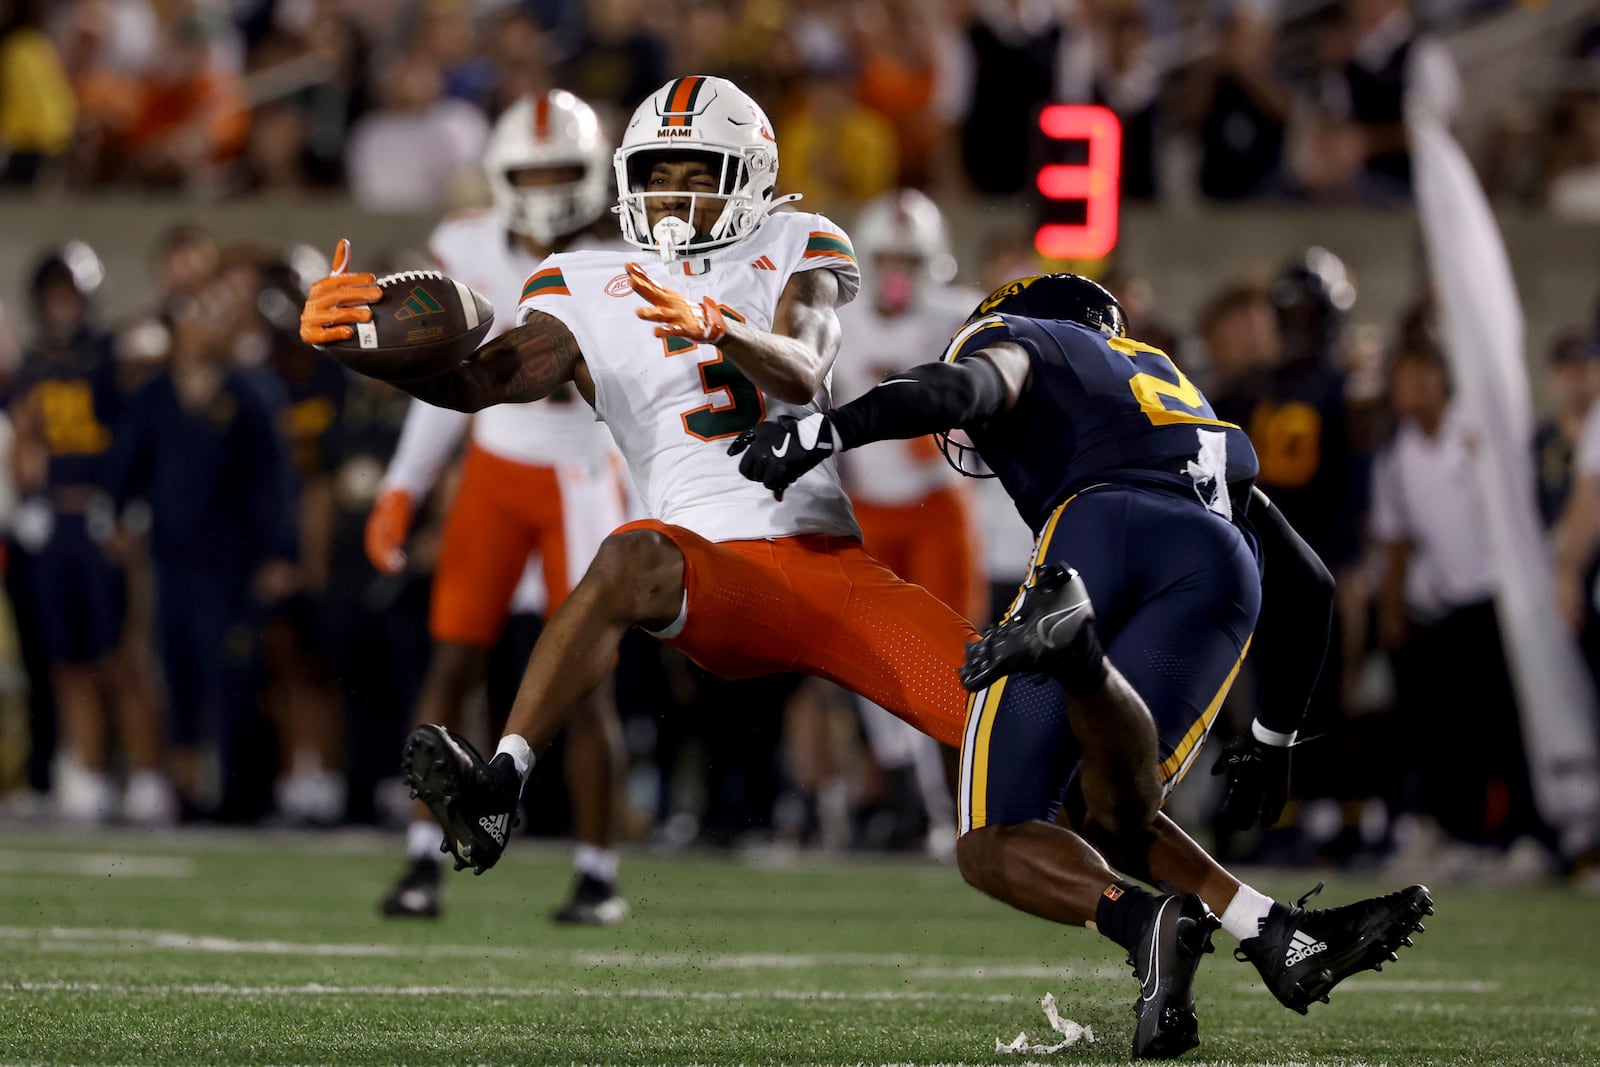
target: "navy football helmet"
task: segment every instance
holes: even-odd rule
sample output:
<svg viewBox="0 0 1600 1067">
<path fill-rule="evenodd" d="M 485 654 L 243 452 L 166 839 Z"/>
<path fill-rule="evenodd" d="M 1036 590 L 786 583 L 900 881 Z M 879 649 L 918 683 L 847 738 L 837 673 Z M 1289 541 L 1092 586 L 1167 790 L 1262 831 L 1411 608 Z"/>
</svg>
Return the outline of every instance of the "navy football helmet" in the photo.
<svg viewBox="0 0 1600 1067">
<path fill-rule="evenodd" d="M 969 321 L 990 314 L 1007 314 L 1030 318 L 1072 321 L 1110 337 L 1126 337 L 1127 319 L 1121 304 L 1109 290 L 1086 276 L 1069 273 L 1054 273 L 1020 278 L 1000 287 L 983 300 L 969 317 Z"/>
</svg>

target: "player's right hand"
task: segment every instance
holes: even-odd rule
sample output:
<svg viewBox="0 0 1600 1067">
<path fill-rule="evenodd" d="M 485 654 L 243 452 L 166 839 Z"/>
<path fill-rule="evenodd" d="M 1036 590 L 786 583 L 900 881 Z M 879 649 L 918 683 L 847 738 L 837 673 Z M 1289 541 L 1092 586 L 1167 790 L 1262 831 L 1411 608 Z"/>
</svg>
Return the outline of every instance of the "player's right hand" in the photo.
<svg viewBox="0 0 1600 1067">
<path fill-rule="evenodd" d="M 347 273 L 351 255 L 350 242 L 342 237 L 335 248 L 330 275 L 313 283 L 300 319 L 300 337 L 305 343 L 318 346 L 337 341 L 349 340 L 355 334 L 351 324 L 371 321 L 372 314 L 368 304 L 381 300 L 382 292 L 373 273 Z"/>
<path fill-rule="evenodd" d="M 780 415 L 774 420 L 761 422 L 741 433 L 728 447 L 728 456 L 741 456 L 739 470 L 747 479 L 759 482 L 775 493 L 776 499 L 782 501 L 785 489 L 837 451 L 834 432 L 828 414 L 814 411 L 801 420 L 789 415 Z"/>
<path fill-rule="evenodd" d="M 1271 745 L 1260 740 L 1248 731 L 1225 747 L 1212 769 L 1213 776 L 1227 775 L 1223 799 L 1217 817 L 1219 824 L 1244 831 L 1258 824 L 1267 829 L 1279 820 L 1287 800 L 1289 789 L 1291 745 Z"/>
<path fill-rule="evenodd" d="M 379 573 L 389 577 L 398 573 L 405 567 L 407 556 L 403 549 L 414 514 L 414 503 L 410 493 L 400 489 L 388 489 L 379 496 L 366 523 L 364 545 L 368 559 Z"/>
</svg>

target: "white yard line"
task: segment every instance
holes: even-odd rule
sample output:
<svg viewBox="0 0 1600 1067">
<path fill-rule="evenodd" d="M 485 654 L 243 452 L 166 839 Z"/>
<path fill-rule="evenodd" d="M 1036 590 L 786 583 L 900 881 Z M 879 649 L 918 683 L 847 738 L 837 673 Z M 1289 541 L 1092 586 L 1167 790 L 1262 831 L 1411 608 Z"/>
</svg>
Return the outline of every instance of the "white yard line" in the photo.
<svg viewBox="0 0 1600 1067">
<path fill-rule="evenodd" d="M 1125 975 L 1125 968 L 901 954 L 841 953 L 756 953 L 712 954 L 685 952 L 571 951 L 495 945 L 379 943 L 311 943 L 268 939 L 252 940 L 151 929 L 0 926 L 0 942 L 28 943 L 42 951 L 80 953 L 113 949 L 318 958 L 452 958 L 557 959 L 575 966 L 595 968 L 680 969 L 743 971 L 790 970 L 821 967 L 913 969 L 914 976 L 926 978 L 1027 978 L 1116 977 Z"/>
<path fill-rule="evenodd" d="M 160 856 L 105 853 L 59 853 L 40 851 L 0 850 L 0 873 L 63 876 L 185 879 L 195 877 L 195 864 L 190 858 L 179 856 Z"/>
<path fill-rule="evenodd" d="M 826 990 L 699 991 L 656 988 L 556 988 L 522 987 L 328 985 L 317 983 L 294 985 L 236 985 L 225 983 L 173 984 L 130 984 L 66 981 L 24 982 L 0 982 L 0 993 L 84 993 L 129 996 L 204 996 L 260 998 L 365 996 L 415 998 L 440 997 L 471 997 L 477 999 L 532 999 L 555 998 L 666 1000 L 670 1001 L 895 1002 L 940 1001 L 978 1003 L 1001 1003 L 1029 999 L 1009 994 L 985 994 L 927 991 L 848 991 Z"/>
</svg>

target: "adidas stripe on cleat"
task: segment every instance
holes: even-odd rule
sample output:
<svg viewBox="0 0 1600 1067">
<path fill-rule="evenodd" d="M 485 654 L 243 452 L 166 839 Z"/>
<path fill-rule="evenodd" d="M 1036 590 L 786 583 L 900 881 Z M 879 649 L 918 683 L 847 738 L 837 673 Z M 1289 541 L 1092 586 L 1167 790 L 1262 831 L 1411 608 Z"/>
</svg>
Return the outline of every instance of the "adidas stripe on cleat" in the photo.
<svg viewBox="0 0 1600 1067">
<path fill-rule="evenodd" d="M 454 856 L 457 871 L 471 866 L 478 875 L 493 866 L 504 850 L 510 830 L 519 824 L 516 808 L 520 797 L 520 779 L 509 756 L 499 756 L 487 763 L 467 740 L 439 725 L 425 725 L 412 730 L 404 748 L 402 768 L 408 785 L 429 809 L 444 831 L 445 839 L 440 849 Z"/>
<path fill-rule="evenodd" d="M 1275 903 L 1260 926 L 1260 934 L 1241 942 L 1235 957 L 1251 962 L 1280 1003 L 1304 1015 L 1313 1001 L 1328 1002 L 1331 990 L 1347 977 L 1365 970 L 1381 970 L 1384 963 L 1397 959 L 1398 949 L 1414 945 L 1410 934 L 1424 930 L 1422 919 L 1435 910 L 1427 887 L 1416 884 L 1391 894 L 1327 910 L 1307 910 L 1303 905 L 1324 888 L 1321 882 L 1291 907 Z"/>
</svg>

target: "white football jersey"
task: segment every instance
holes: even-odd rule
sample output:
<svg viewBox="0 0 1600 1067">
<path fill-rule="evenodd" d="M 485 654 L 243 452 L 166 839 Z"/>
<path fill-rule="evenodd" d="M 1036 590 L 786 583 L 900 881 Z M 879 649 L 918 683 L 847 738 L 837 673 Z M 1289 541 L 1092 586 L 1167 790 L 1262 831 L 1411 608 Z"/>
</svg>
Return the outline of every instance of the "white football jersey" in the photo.
<svg viewBox="0 0 1600 1067">
<path fill-rule="evenodd" d="M 903 314 L 885 317 L 868 299 L 859 300 L 840 311 L 842 340 L 833 380 L 835 403 L 845 403 L 871 390 L 885 375 L 939 359 L 970 310 L 982 300 L 982 294 L 959 286 L 929 286 L 928 292 Z M 841 460 L 846 486 L 854 500 L 888 506 L 908 505 L 961 479 L 945 460 L 931 436 L 910 440 L 884 440 L 845 453 Z"/>
<path fill-rule="evenodd" d="M 526 282 L 518 323 L 534 310 L 559 318 L 575 335 L 594 383 L 596 408 L 621 449 L 649 515 L 716 541 L 772 538 L 808 534 L 859 537 L 859 530 L 831 459 L 805 475 L 778 502 L 767 488 L 744 478 L 726 449 L 733 438 L 756 422 L 783 413 L 800 416 L 830 405 L 827 385 L 806 405 L 785 404 L 760 393 L 716 348 L 653 336 L 654 325 L 635 316 L 645 303 L 631 288 L 623 268 L 627 262 L 646 259 L 639 252 L 564 252 L 548 258 Z M 763 331 L 771 328 L 781 292 L 792 274 L 810 269 L 832 269 L 841 281 L 841 304 L 853 298 L 860 283 L 854 255 L 845 233 L 822 215 L 776 211 L 751 236 L 708 255 L 662 264 L 658 259 L 640 263 L 649 276 L 697 304 L 710 295 L 731 315 Z"/>
<path fill-rule="evenodd" d="M 529 465 L 553 466 L 559 463 L 601 461 L 615 449 L 610 436 L 575 389 L 566 389 L 549 398 L 532 403 L 495 405 L 476 414 L 472 426 L 472 439 L 478 446 L 500 457 Z M 508 330 L 516 323 L 523 282 L 538 267 L 538 261 L 510 239 L 502 218 L 492 210 L 455 215 L 440 222 L 430 238 L 429 249 L 443 271 L 491 300 L 496 319 L 490 338 Z M 620 239 L 604 241 L 583 235 L 573 244 L 574 249 L 626 248 Z"/>
</svg>

